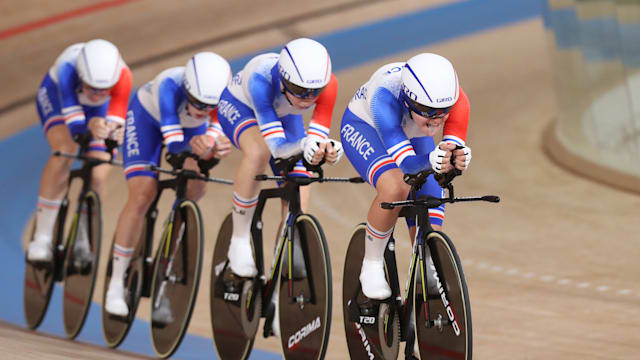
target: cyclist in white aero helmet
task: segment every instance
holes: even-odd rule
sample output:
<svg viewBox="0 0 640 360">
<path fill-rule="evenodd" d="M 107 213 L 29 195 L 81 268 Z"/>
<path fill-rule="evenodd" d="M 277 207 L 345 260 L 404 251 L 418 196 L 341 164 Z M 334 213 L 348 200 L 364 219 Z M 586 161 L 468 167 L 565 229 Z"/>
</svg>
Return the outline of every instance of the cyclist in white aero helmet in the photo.
<svg viewBox="0 0 640 360">
<path fill-rule="evenodd" d="M 250 60 L 240 72 L 235 75 L 231 83 L 223 93 L 218 110 L 220 124 L 234 145 L 242 151 L 242 158 L 235 177 L 232 210 L 233 231 L 228 252 L 229 266 L 233 273 L 240 277 L 253 277 L 257 272 L 250 236 L 251 221 L 257 205 L 260 186 L 254 176 L 263 173 L 268 163 L 275 174 L 280 174 L 274 159 L 281 158 L 285 159 L 302 153 L 308 163 L 317 164 L 324 159 L 331 164 L 337 163 L 343 154 L 341 143 L 328 138 L 337 92 L 337 81 L 332 72 L 331 60 L 327 49 L 319 42 L 306 38 L 300 38 L 287 43 L 279 54 L 269 53 L 259 55 Z M 288 175 L 306 177 L 312 176 L 300 160 Z M 301 208 L 306 211 L 310 195 L 308 187 L 300 187 Z M 302 114 L 314 110 L 307 130 L 303 122 Z M 284 221 L 288 204 L 283 202 L 281 211 Z M 277 315 L 273 327 L 275 335 L 279 337 Z M 294 252 L 300 250 L 294 242 Z"/>
<path fill-rule="evenodd" d="M 341 138 L 346 155 L 360 175 L 376 189 L 377 195 L 370 207 L 367 218 L 365 252 L 360 278 L 363 294 L 372 299 L 385 299 L 391 295 L 391 290 L 385 278 L 383 254 L 401 208 L 387 210 L 380 207 L 380 203 L 405 200 L 410 190 L 410 185 L 424 170 L 432 168 L 439 174 L 453 174 L 454 169 L 461 172 L 467 169 L 471 156 L 471 150 L 465 144 L 469 119 L 469 100 L 459 85 L 457 74 L 452 64 L 442 56 L 423 52 L 411 58 L 405 63 L 393 63 L 381 66 L 355 94 L 344 113 L 341 126 Z M 442 189 L 433 177 L 429 178 L 418 194 L 442 197 Z M 430 221 L 434 229 L 440 230 L 444 219 L 444 206 L 429 210 Z M 442 129 L 442 141 L 436 146 L 433 139 Z M 415 231 L 415 223 L 407 219 L 412 239 Z M 452 154 L 456 155 L 452 166 L 451 162 Z"/>
<path fill-rule="evenodd" d="M 104 40 L 98 39 L 87 42 L 82 49 L 76 64 L 78 75 L 83 82 L 89 86 L 96 89 L 108 89 L 115 85 L 119 79 L 120 75 L 120 70 L 123 65 L 118 49 L 111 43 Z"/>
<path fill-rule="evenodd" d="M 43 80 L 37 94 L 36 102 L 44 133 L 52 151 L 75 153 L 77 146 L 74 141 L 83 139 L 89 130 L 92 138 L 86 156 L 108 159 L 109 155 L 105 153 L 104 139 L 111 138 L 122 142 L 124 119 L 132 83 L 131 72 L 123 60 L 116 46 L 105 40 L 97 39 L 84 43 L 79 43 L 69 46 L 56 60 Z M 42 174 L 36 216 L 36 229 L 33 240 L 29 245 L 27 257 L 30 261 L 46 262 L 51 261 L 53 253 L 52 244 L 52 235 L 62 199 L 67 190 L 69 173 L 73 160 L 65 157 L 51 156 L 48 160 Z M 101 165 L 94 168 L 92 174 L 92 189 L 97 191 L 104 199 L 104 183 L 109 171 L 110 165 Z M 89 255 L 89 251 L 85 225 L 87 221 L 79 221 L 79 236 L 74 246 L 75 257 L 79 259 Z"/>
<path fill-rule="evenodd" d="M 231 150 L 230 142 L 224 135 L 217 120 L 216 108 L 220 100 L 220 95 L 231 79 L 231 70 L 227 61 L 216 53 L 202 52 L 191 57 L 184 67 L 175 67 L 165 70 L 139 89 L 129 105 L 124 145 L 124 170 L 128 188 L 128 200 L 119 217 L 116 229 L 111 278 L 106 296 L 105 310 L 113 315 L 128 316 L 129 309 L 124 299 L 124 277 L 142 230 L 144 216 L 156 194 L 157 188 L 157 173 L 149 170 L 149 165 L 158 166 L 163 144 L 167 147 L 166 157 L 169 162 L 180 152 L 189 150 L 204 159 L 225 157 Z M 189 180 L 187 187 L 187 198 L 196 201 L 205 194 L 206 189 L 204 181 Z M 153 312 L 154 321 L 171 322 L 171 314 L 167 304 L 163 301 L 164 308 Z M 199 171 L 195 159 L 187 158 L 182 168 Z"/>
<path fill-rule="evenodd" d="M 323 91 L 331 79 L 331 63 L 329 55 L 325 48 L 319 43 L 309 39 L 302 38 L 290 42 L 283 48 L 278 59 L 278 68 L 285 90 L 300 98 L 316 97 Z"/>
</svg>

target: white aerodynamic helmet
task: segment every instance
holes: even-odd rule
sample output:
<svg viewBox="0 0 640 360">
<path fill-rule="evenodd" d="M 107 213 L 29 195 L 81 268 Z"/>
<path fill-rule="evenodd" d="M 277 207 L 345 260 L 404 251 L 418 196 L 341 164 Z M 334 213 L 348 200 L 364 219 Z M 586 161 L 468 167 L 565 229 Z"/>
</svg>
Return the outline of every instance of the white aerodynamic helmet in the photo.
<svg viewBox="0 0 640 360">
<path fill-rule="evenodd" d="M 108 41 L 100 39 L 96 39 L 85 43 L 78 57 L 76 64 L 76 69 L 81 80 L 91 87 L 98 89 L 107 89 L 113 87 L 119 80 L 123 64 L 117 47 Z"/>
<path fill-rule="evenodd" d="M 300 38 L 289 42 L 282 50 L 278 62 L 278 69 L 285 89 L 296 97 L 305 98 L 318 95 L 326 86 L 330 81 L 332 70 L 330 57 L 325 47 L 317 41 L 306 38 Z"/>
<path fill-rule="evenodd" d="M 207 107 L 212 107 L 218 104 L 221 95 L 231 78 L 231 69 L 229 64 L 224 58 L 217 54 L 210 52 L 201 52 L 193 56 L 187 63 L 185 67 L 184 82 L 184 87 L 190 103 L 201 110 Z"/>
<path fill-rule="evenodd" d="M 401 74 L 402 82 L 402 91 L 404 99 L 411 110 L 423 116 L 430 117 L 439 116 L 448 112 L 457 101 L 459 96 L 459 86 L 457 74 L 452 64 L 445 58 L 439 55 L 430 53 L 421 53 L 409 59 L 404 66 Z"/>
</svg>

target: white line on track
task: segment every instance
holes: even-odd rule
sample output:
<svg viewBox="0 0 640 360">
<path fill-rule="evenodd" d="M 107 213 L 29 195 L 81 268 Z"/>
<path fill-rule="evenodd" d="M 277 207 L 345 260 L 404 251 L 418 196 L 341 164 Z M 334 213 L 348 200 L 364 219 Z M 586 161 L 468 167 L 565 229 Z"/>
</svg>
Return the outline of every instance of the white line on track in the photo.
<svg viewBox="0 0 640 360">
<path fill-rule="evenodd" d="M 465 259 L 463 263 L 466 268 L 474 268 L 480 270 L 488 271 L 494 273 L 503 273 L 510 276 L 519 276 L 528 280 L 537 280 L 546 283 L 553 283 L 564 286 L 574 286 L 579 289 L 587 289 L 591 288 L 594 291 L 602 293 L 609 292 L 614 292 L 619 295 L 628 296 L 636 294 L 640 297 L 640 291 L 635 291 L 631 289 L 613 289 L 607 285 L 599 285 L 584 281 L 577 281 L 567 278 L 562 278 L 556 279 L 556 277 L 552 275 L 539 275 L 533 272 L 529 272 L 523 271 L 517 268 L 506 268 L 502 266 L 490 264 L 486 262 L 478 262 L 471 259 Z"/>
</svg>

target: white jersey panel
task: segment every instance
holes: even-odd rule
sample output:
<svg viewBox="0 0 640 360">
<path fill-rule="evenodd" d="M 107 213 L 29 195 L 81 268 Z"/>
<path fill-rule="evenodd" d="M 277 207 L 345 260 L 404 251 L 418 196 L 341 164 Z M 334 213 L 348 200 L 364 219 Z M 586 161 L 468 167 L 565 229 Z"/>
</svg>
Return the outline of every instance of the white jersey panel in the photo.
<svg viewBox="0 0 640 360">
<path fill-rule="evenodd" d="M 183 91 L 183 86 L 185 67 L 174 67 L 165 70 L 158 74 L 154 79 L 143 86 L 138 91 L 138 99 L 142 105 L 156 121 L 161 122 L 160 101 L 167 101 L 162 97 L 168 97 L 175 98 L 175 93 L 162 93 L 160 90 L 160 84 L 166 80 L 174 82 L 176 91 Z M 200 118 L 196 118 L 189 115 L 186 108 L 186 94 L 184 100 L 180 102 L 175 110 L 179 118 L 181 126 L 185 128 L 195 128 L 210 120 L 208 116 Z"/>
<path fill-rule="evenodd" d="M 272 72 L 273 67 L 277 65 L 279 54 L 273 53 L 265 53 L 252 58 L 242 70 L 234 76 L 228 89 L 233 96 L 246 105 L 255 111 L 255 107 L 249 89 L 250 85 L 249 81 L 252 74 L 258 74 L 264 77 L 272 85 L 276 80 L 279 84 L 279 78 L 273 79 Z M 305 109 L 298 109 L 291 105 L 284 95 L 279 90 L 275 95 L 273 103 L 273 107 L 278 117 L 282 117 L 291 114 L 302 114 L 316 106 Z"/>
<path fill-rule="evenodd" d="M 376 128 L 373 118 L 372 98 L 375 91 L 379 88 L 385 88 L 399 100 L 401 96 L 400 92 L 402 85 L 401 72 L 404 62 L 397 62 L 384 65 L 375 71 L 368 81 L 360 87 L 348 105 L 348 109 L 357 116 L 373 127 Z M 418 128 L 415 122 L 409 117 L 409 113 L 405 109 L 401 121 L 401 127 L 409 139 L 417 137 L 423 137 L 425 136 Z M 385 119 L 385 121 L 397 121 L 397 119 Z"/>
</svg>

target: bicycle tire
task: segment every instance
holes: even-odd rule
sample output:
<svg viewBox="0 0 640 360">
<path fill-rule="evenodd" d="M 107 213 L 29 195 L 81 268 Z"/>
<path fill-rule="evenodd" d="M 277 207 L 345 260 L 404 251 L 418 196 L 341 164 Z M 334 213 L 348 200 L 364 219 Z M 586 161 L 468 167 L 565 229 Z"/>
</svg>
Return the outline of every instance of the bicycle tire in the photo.
<svg viewBox="0 0 640 360">
<path fill-rule="evenodd" d="M 129 310 L 127 317 L 121 317 L 107 313 L 104 305 L 102 308 L 102 331 L 105 342 L 110 348 L 117 348 L 126 337 L 134 321 L 138 306 L 139 306 L 145 274 L 144 275 L 145 247 L 145 240 L 147 236 L 147 226 L 145 217 L 145 223 L 140 237 L 131 259 L 129 266 L 125 274 L 124 280 L 125 288 L 125 297 Z M 103 288 L 103 293 L 102 304 L 106 304 L 106 296 L 111 278 L 112 274 L 113 252 L 113 248 L 115 244 L 115 234 L 109 255 Z"/>
<path fill-rule="evenodd" d="M 400 323 L 399 314 L 386 303 L 379 302 L 375 304 L 374 316 L 364 316 L 360 318 L 361 313 L 358 300 L 366 299 L 362 293 L 359 279 L 364 255 L 366 236 L 366 223 L 361 223 L 354 230 L 351 235 L 346 255 L 343 276 L 343 317 L 346 337 L 350 358 L 354 360 L 387 359 L 396 359 L 399 351 L 400 335 Z"/>
<path fill-rule="evenodd" d="M 429 256 L 433 260 L 426 262 L 427 283 L 423 285 L 421 281 L 422 267 L 418 267 L 414 284 L 415 298 L 414 305 L 415 323 L 415 334 L 418 344 L 421 359 L 428 360 L 457 358 L 467 360 L 472 359 L 472 333 L 471 312 L 468 291 L 460 259 L 452 242 L 444 233 L 437 231 L 427 234 L 425 256 Z M 433 324 L 428 328 L 427 319 L 441 323 Z M 428 304 L 424 302 L 423 289 L 426 290 Z M 427 307 L 429 312 L 427 317 Z"/>
<path fill-rule="evenodd" d="M 300 234 L 300 243 L 305 259 L 306 276 L 302 278 L 294 276 L 295 270 L 291 271 L 293 279 L 289 280 L 289 269 L 281 266 L 278 297 L 279 313 L 287 316 L 279 316 L 281 346 L 284 359 L 324 359 L 328 342 L 331 323 L 332 297 L 332 279 L 329 252 L 324 234 L 318 221 L 312 215 L 302 214 L 295 219 L 295 233 Z M 281 261 L 288 255 L 288 249 L 285 247 Z M 297 259 L 293 258 L 293 264 L 289 263 L 289 267 L 295 268 Z M 289 302 L 292 295 L 297 301 Z"/>
<path fill-rule="evenodd" d="M 193 310 L 201 274 L 203 237 L 201 212 L 194 201 L 186 200 L 177 205 L 173 223 L 167 223 L 171 227 L 170 236 L 164 236 L 156 253 L 152 278 L 151 297 L 151 336 L 154 350 L 159 357 L 166 358 L 172 355 L 178 348 L 186 332 Z M 163 295 L 169 303 L 169 308 L 173 319 L 165 324 L 154 319 L 155 304 L 164 279 L 166 280 Z M 172 253 L 174 256 L 172 269 L 179 271 L 178 275 L 173 275 L 166 279 L 163 273 L 168 265 Z M 178 241 L 181 232 L 184 236 L 183 241 Z"/>
<path fill-rule="evenodd" d="M 73 223 L 68 235 L 67 248 L 64 265 L 63 314 L 63 322 L 66 334 L 69 339 L 74 339 L 80 332 L 85 322 L 91 302 L 100 260 L 102 225 L 100 198 L 96 192 L 88 191 L 83 197 L 74 216 Z M 76 259 L 74 249 L 79 233 L 78 229 L 81 224 L 82 219 L 86 219 L 87 234 L 91 255 L 89 261 L 78 270 L 74 263 Z M 88 215 L 84 218 L 81 213 L 84 206 Z"/>
<path fill-rule="evenodd" d="M 237 278 L 232 273 L 228 265 L 227 254 L 233 230 L 232 214 L 229 214 L 223 222 L 219 231 L 214 250 L 211 272 L 210 289 L 210 312 L 214 347 L 219 358 L 224 360 L 247 359 L 250 355 L 259 325 L 262 307 L 262 299 L 259 291 L 254 291 L 254 279 Z"/>
<path fill-rule="evenodd" d="M 26 324 L 31 329 L 36 329 L 41 323 L 48 309 L 54 284 L 58 275 L 56 270 L 60 267 L 59 264 L 64 257 L 59 253 L 62 245 L 63 233 L 68 206 L 68 200 L 66 197 L 62 202 L 55 222 L 52 241 L 54 254 L 52 263 L 46 266 L 39 266 L 28 261 L 25 253 L 25 271 L 23 295 L 23 305 Z M 33 242 L 36 224 L 34 220 L 30 238 Z"/>
</svg>

